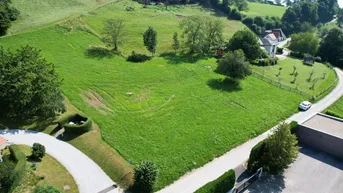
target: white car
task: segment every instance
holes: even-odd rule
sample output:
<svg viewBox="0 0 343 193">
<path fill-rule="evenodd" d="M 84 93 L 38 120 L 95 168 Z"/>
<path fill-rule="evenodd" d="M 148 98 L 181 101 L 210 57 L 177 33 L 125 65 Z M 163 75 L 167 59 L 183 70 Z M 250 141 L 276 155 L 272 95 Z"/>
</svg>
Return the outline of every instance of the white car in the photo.
<svg viewBox="0 0 343 193">
<path fill-rule="evenodd" d="M 303 101 L 299 106 L 299 107 L 300 110 L 304 110 L 305 111 L 309 109 L 312 105 L 311 103 L 307 101 Z"/>
</svg>

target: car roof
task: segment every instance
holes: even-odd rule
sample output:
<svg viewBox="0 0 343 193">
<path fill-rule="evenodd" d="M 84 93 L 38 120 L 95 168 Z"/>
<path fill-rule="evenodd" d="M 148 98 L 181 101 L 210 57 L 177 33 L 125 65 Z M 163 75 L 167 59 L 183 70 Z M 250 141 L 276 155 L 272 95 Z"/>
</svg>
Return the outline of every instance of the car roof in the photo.
<svg viewBox="0 0 343 193">
<path fill-rule="evenodd" d="M 308 101 L 303 101 L 302 104 L 307 105 L 309 105 L 312 104 Z"/>
</svg>

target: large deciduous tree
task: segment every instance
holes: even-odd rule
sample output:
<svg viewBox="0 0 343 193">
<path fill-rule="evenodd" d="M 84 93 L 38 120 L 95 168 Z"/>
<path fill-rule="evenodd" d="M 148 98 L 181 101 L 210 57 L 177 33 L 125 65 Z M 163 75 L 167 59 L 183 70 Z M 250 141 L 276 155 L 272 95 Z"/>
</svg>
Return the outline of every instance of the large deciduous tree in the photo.
<svg viewBox="0 0 343 193">
<path fill-rule="evenodd" d="M 114 51 L 116 51 L 118 50 L 118 46 L 123 45 L 124 42 L 125 44 L 127 33 L 125 30 L 125 28 L 124 21 L 120 19 L 116 20 L 117 19 L 110 19 L 105 22 L 105 25 L 103 29 L 103 33 L 104 37 L 102 39 L 108 46 L 112 46 Z"/>
<path fill-rule="evenodd" d="M 180 23 L 180 27 L 183 31 L 182 37 L 185 39 L 185 45 L 189 48 L 191 53 L 197 52 L 204 53 L 208 53 L 213 46 L 222 44 L 223 40 L 223 34 L 224 26 L 222 21 L 218 19 L 214 19 L 209 17 L 197 16 L 191 16 L 186 18 Z"/>
<path fill-rule="evenodd" d="M 151 52 L 154 57 L 155 51 L 156 53 L 157 43 L 157 33 L 154 29 L 154 28 L 150 26 L 148 29 L 143 35 L 144 44 L 148 50 L 149 51 Z"/>
<path fill-rule="evenodd" d="M 244 29 L 237 31 L 230 40 L 227 46 L 228 51 L 233 51 L 241 49 L 245 54 L 246 58 L 251 61 L 256 59 L 260 57 L 262 52 L 259 44 L 258 39 L 255 34 L 245 27 Z"/>
<path fill-rule="evenodd" d="M 299 151 L 298 143 L 295 135 L 291 134 L 290 124 L 283 123 L 277 127 L 273 134 L 271 135 L 265 140 L 261 142 L 252 149 L 250 155 L 248 163 L 248 170 L 255 171 L 262 166 L 265 171 L 271 174 L 282 174 L 285 169 L 296 159 Z"/>
<path fill-rule="evenodd" d="M 55 71 L 55 68 L 53 64 L 49 63 L 40 55 L 40 51 L 30 46 L 19 48 L 15 53 L 7 51 L 1 47 L 0 50 L 0 91 L 0 110 L 1 108 L 0 118 L 19 120 L 31 119 L 37 117 L 47 117 L 54 116 L 56 112 L 65 110 L 64 102 L 64 98 L 60 89 L 61 81 Z"/>
<path fill-rule="evenodd" d="M 218 61 L 218 65 L 217 70 L 220 73 L 229 77 L 235 81 L 239 80 L 237 79 L 242 79 L 251 74 L 251 70 L 250 69 L 249 64 L 246 60 L 244 53 L 242 50 L 234 50 L 236 51 L 226 53 L 223 58 L 222 58 Z"/>
<path fill-rule="evenodd" d="M 338 28 L 334 28 L 329 30 L 322 40 L 319 47 L 318 52 L 319 56 L 325 61 L 327 61 L 334 65 L 341 67 L 343 67 L 343 31 Z"/>
<path fill-rule="evenodd" d="M 5 35 L 10 26 L 12 21 L 16 20 L 20 13 L 17 9 L 12 6 L 11 1 L 12 0 L 0 0 L 0 36 Z"/>
<path fill-rule="evenodd" d="M 291 43 L 289 48 L 293 51 L 296 52 L 303 54 L 307 54 L 306 53 L 310 54 L 314 56 L 316 53 L 318 49 L 319 45 L 319 40 L 317 36 L 316 36 L 312 33 L 306 32 L 302 32 L 304 33 L 294 34 L 291 37 Z"/>
</svg>

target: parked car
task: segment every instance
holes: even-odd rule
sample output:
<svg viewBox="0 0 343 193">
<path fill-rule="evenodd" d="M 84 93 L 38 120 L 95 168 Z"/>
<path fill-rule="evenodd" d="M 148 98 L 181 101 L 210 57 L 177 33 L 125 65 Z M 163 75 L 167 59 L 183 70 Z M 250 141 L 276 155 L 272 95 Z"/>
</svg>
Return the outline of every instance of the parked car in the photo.
<svg viewBox="0 0 343 193">
<path fill-rule="evenodd" d="M 307 101 L 303 101 L 299 106 L 299 109 L 302 110 L 306 111 L 313 105 L 311 103 Z"/>
</svg>

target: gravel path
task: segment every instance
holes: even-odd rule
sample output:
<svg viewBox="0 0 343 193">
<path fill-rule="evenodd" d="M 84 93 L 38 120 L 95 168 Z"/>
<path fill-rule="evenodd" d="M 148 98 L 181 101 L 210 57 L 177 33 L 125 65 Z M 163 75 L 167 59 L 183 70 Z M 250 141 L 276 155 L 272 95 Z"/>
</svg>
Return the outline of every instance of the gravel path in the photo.
<svg viewBox="0 0 343 193">
<path fill-rule="evenodd" d="M 65 142 L 59 140 L 49 135 L 42 133 L 33 131 L 17 130 L 0 130 L 0 136 L 4 137 L 11 142 L 15 144 L 19 144 L 31 146 L 36 142 L 43 144 L 46 148 L 46 152 L 52 156 L 62 164 L 70 173 L 74 178 L 78 186 L 80 193 L 96 193 L 101 191 L 109 187 L 114 184 L 114 183 L 98 165 L 92 160 L 80 151 L 71 145 Z M 120 192 L 116 189 L 111 191 L 111 193 L 116 193 Z"/>
<path fill-rule="evenodd" d="M 235 168 L 248 159 L 251 149 L 258 143 L 268 137 L 268 135 L 272 132 L 273 128 L 259 136 L 228 152 L 222 156 L 217 158 L 200 168 L 194 170 L 186 174 L 178 180 L 169 186 L 159 191 L 158 193 L 191 193 L 195 191 L 199 188 L 211 181 L 216 179 L 230 169 Z M 312 106 L 308 111 L 304 112 L 300 112 L 294 115 L 285 121 L 288 122 L 294 120 L 300 123 L 305 121 L 318 112 L 321 112 L 331 105 L 343 95 L 343 72 L 337 69 L 334 70 L 337 72 L 339 81 L 335 89 L 325 97 L 321 100 Z"/>
</svg>

